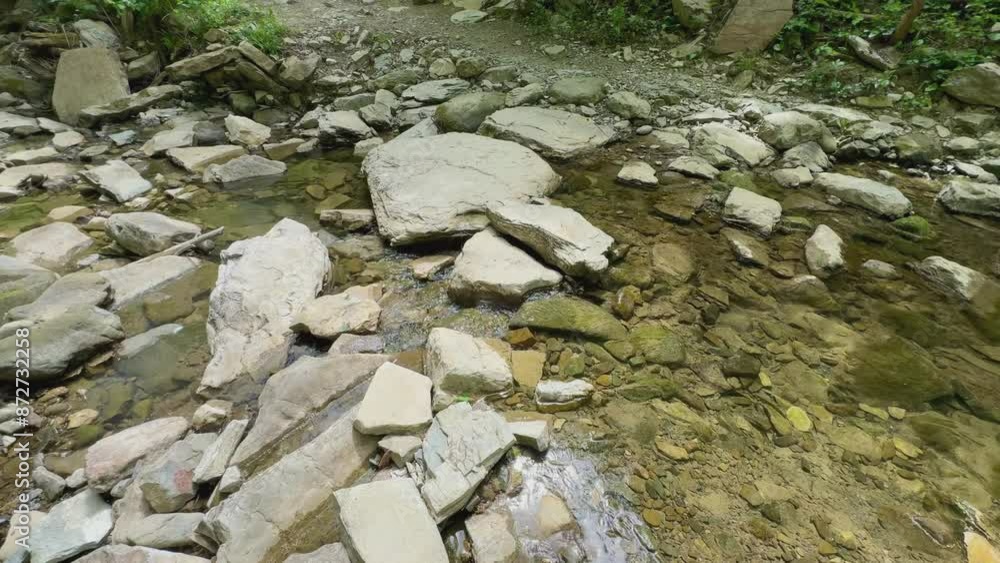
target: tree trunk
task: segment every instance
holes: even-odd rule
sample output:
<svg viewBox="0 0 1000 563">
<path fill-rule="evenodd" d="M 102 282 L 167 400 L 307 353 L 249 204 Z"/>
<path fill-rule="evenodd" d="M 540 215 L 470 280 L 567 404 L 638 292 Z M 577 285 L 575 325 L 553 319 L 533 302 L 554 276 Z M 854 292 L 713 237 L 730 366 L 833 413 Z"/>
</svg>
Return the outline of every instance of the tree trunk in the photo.
<svg viewBox="0 0 1000 563">
<path fill-rule="evenodd" d="M 915 20 L 923 11 L 925 4 L 925 0 L 913 0 L 911 7 L 903 16 L 898 25 L 890 41 L 890 45 L 896 45 L 902 42 L 909 34 Z"/>
</svg>

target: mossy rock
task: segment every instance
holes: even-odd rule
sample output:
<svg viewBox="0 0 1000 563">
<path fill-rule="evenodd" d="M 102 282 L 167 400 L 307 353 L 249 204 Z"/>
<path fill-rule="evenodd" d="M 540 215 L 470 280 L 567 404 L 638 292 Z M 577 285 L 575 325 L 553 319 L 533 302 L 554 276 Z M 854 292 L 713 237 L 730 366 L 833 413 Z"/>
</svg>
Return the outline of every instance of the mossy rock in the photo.
<svg viewBox="0 0 1000 563">
<path fill-rule="evenodd" d="M 854 385 L 847 391 L 853 391 L 868 402 L 880 405 L 896 405 L 908 408 L 916 408 L 924 403 L 952 395 L 954 390 L 950 382 L 937 368 L 924 349 L 898 336 L 892 336 L 887 339 L 870 344 L 859 351 L 852 359 Z"/>
<path fill-rule="evenodd" d="M 925 348 L 953 344 L 953 339 L 949 337 L 949 333 L 947 329 L 926 315 L 894 306 L 885 306 L 882 310 L 880 317 L 882 323 L 892 328 L 896 334 L 912 341 Z"/>
<path fill-rule="evenodd" d="M 747 173 L 736 170 L 728 170 L 721 173 L 718 178 L 718 179 L 729 186 L 742 188 L 751 191 L 756 191 L 757 186 L 752 175 Z"/>
<path fill-rule="evenodd" d="M 659 377 L 649 377 L 624 386 L 618 390 L 618 394 L 622 397 L 630 401 L 637 402 L 646 401 L 654 399 L 661 399 L 666 400 L 676 396 L 679 389 L 677 383 L 670 379 Z"/>
<path fill-rule="evenodd" d="M 627 332 L 624 326 L 607 311 L 596 305 L 578 298 L 561 296 L 526 303 L 520 308 L 510 322 L 512 328 L 524 327 L 555 332 L 577 334 L 596 341 L 623 340 L 627 339 Z"/>
<path fill-rule="evenodd" d="M 659 325 L 648 324 L 638 326 L 632 329 L 629 339 L 637 351 L 643 355 L 647 362 L 675 367 L 683 365 L 686 360 L 686 351 L 683 343 L 678 336 L 667 328 Z"/>
<path fill-rule="evenodd" d="M 71 436 L 72 447 L 76 449 L 83 448 L 93 444 L 102 438 L 104 434 L 104 429 L 99 425 L 91 424 L 78 427 L 73 430 Z"/>
<path fill-rule="evenodd" d="M 432 324 L 432 328 L 447 328 L 478 337 L 493 337 L 507 329 L 504 316 L 497 312 L 482 311 L 478 309 L 463 309 L 454 314 L 438 320 Z"/>
<path fill-rule="evenodd" d="M 477 92 L 459 95 L 439 105 L 434 113 L 434 119 L 445 131 L 474 133 L 489 115 L 505 107 L 506 94 L 497 92 Z"/>
<path fill-rule="evenodd" d="M 929 222 L 924 218 L 918 215 L 913 215 L 898 219 L 892 222 L 893 228 L 910 236 L 922 239 L 932 238 L 933 231 Z"/>
</svg>

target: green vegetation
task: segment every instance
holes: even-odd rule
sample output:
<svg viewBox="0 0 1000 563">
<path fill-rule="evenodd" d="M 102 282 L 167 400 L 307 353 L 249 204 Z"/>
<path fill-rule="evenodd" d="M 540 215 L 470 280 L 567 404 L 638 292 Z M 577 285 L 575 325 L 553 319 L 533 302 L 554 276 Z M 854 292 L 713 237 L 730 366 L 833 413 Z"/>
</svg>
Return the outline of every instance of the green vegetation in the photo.
<svg viewBox="0 0 1000 563">
<path fill-rule="evenodd" d="M 521 5 L 521 17 L 541 31 L 603 45 L 655 41 L 661 33 L 678 29 L 678 25 L 674 17 L 670 0 L 525 0 Z"/>
<path fill-rule="evenodd" d="M 60 20 L 70 20 L 84 17 L 107 20 L 125 36 L 131 38 L 154 37 L 166 52 L 172 55 L 195 50 L 205 44 L 204 34 L 211 29 L 223 30 L 232 42 L 248 41 L 267 53 L 274 54 L 280 50 L 286 30 L 272 12 L 250 4 L 245 0 L 49 0 L 53 14 Z"/>
</svg>

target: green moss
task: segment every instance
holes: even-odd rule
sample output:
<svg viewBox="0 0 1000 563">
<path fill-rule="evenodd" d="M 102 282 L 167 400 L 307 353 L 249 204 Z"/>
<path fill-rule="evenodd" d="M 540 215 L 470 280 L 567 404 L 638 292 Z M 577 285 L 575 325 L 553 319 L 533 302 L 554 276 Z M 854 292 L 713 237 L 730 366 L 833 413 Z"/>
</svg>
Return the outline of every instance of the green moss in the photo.
<svg viewBox="0 0 1000 563">
<path fill-rule="evenodd" d="M 888 404 L 914 408 L 926 402 L 945 397 L 954 393 L 951 384 L 937 368 L 922 348 L 898 336 L 893 336 L 885 340 L 873 343 L 861 349 L 852 359 L 854 367 L 851 372 L 854 377 L 853 391 L 866 401 L 884 405 Z"/>
<path fill-rule="evenodd" d="M 892 226 L 897 230 L 922 239 L 933 237 L 933 231 L 928 221 L 924 218 L 918 215 L 913 215 L 898 219 L 892 222 Z"/>
<path fill-rule="evenodd" d="M 912 341 L 925 348 L 932 348 L 936 346 L 949 345 L 952 340 L 949 336 L 949 331 L 929 317 L 921 313 L 908 310 L 893 306 L 885 306 L 882 310 L 880 318 L 882 323 L 892 328 L 896 334 Z"/>
<path fill-rule="evenodd" d="M 750 174 L 736 170 L 726 170 L 719 175 L 718 179 L 722 182 L 733 187 L 739 187 L 751 191 L 757 191 L 753 176 Z"/>
<path fill-rule="evenodd" d="M 655 399 L 669 399 L 675 397 L 678 391 L 678 387 L 677 383 L 669 379 L 658 377 L 649 377 L 624 386 L 618 390 L 620 396 L 630 401 L 639 402 Z"/>
<path fill-rule="evenodd" d="M 80 426 L 72 431 L 71 440 L 74 448 L 78 449 L 89 446 L 97 441 L 103 436 L 104 432 L 103 428 L 98 425 L 91 424 Z"/>
<path fill-rule="evenodd" d="M 629 339 L 637 351 L 644 355 L 648 362 L 676 367 L 684 364 L 686 356 L 685 346 L 678 336 L 664 326 L 648 324 L 650 325 L 641 325 L 633 328 Z"/>
</svg>

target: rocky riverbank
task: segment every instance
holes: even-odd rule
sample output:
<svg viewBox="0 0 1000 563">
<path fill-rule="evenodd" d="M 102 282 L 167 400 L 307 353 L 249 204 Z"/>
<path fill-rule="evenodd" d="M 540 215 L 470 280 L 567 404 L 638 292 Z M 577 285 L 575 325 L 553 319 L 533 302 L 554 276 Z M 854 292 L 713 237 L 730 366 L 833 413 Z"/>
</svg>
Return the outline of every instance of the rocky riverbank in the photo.
<svg viewBox="0 0 1000 563">
<path fill-rule="evenodd" d="M 94 45 L 60 51 L 51 107 L 36 93 L 48 87 L 16 67 L 0 67 L 0 235 L 5 239 L 0 264 L 0 355 L 14 358 L 18 329 L 31 330 L 33 415 L 20 421 L 12 404 L 1 408 L 5 511 L 17 508 L 15 432 L 32 431 L 31 551 L 18 548 L 13 524 L 0 554 L 7 561 L 317 562 L 716 561 L 998 561 L 1000 468 L 1000 130 L 995 106 L 963 106 L 935 115 L 823 104 L 762 90 L 631 87 L 588 72 L 539 73 L 427 40 L 389 49 L 361 29 L 340 37 L 342 64 L 307 32 L 280 62 L 248 45 L 219 45 L 160 69 L 99 25 Z M 981 65 L 977 81 L 1000 80 L 992 65 Z M 13 386 L 14 366 L 5 364 L 0 379 Z"/>
</svg>

